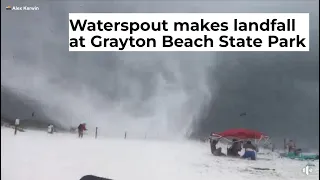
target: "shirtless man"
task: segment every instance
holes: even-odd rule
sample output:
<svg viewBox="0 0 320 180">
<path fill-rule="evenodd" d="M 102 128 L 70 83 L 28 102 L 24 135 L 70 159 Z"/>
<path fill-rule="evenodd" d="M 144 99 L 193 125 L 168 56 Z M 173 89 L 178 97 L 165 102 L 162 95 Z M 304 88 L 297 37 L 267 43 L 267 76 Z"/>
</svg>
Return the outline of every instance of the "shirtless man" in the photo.
<svg viewBox="0 0 320 180">
<path fill-rule="evenodd" d="M 228 151 L 227 155 L 229 156 L 240 157 L 239 152 L 243 149 L 241 148 L 241 144 L 237 139 L 233 139 L 233 143 L 231 147 L 227 149 L 229 150 Z"/>
<path fill-rule="evenodd" d="M 293 140 L 290 140 L 286 145 L 289 153 L 290 152 L 295 152 L 295 147 L 296 149 L 295 144 L 293 141 Z"/>
</svg>

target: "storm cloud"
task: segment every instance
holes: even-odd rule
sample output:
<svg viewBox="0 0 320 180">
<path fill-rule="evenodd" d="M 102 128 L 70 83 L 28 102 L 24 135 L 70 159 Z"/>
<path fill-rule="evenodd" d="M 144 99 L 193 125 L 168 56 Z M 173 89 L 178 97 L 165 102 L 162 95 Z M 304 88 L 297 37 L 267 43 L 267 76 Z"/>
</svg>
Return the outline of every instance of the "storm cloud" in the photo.
<svg viewBox="0 0 320 180">
<path fill-rule="evenodd" d="M 107 135 L 118 136 L 126 130 L 139 137 L 145 134 L 156 137 L 182 137 L 186 135 L 196 137 L 206 136 L 210 131 L 218 131 L 239 126 L 257 129 L 276 137 L 289 137 L 318 142 L 319 126 L 319 102 L 318 75 L 319 71 L 318 42 L 318 1 L 214 1 L 137 1 L 114 1 L 110 2 L 100 1 L 87 2 L 73 1 L 17 1 L 13 4 L 11 1 L 5 0 L 2 5 L 22 5 L 39 6 L 41 11 L 27 12 L 7 11 L 1 8 L 1 37 L 1 76 L 2 86 L 12 92 L 10 96 L 19 97 L 23 103 L 27 101 L 34 111 L 43 113 L 42 119 L 50 119 L 66 127 L 74 126 L 81 122 L 86 122 L 92 128 L 97 126 Z M 246 53 L 190 52 L 68 52 L 68 12 L 310 12 L 311 52 L 283 52 L 279 53 L 267 52 Z M 1 114 L 9 117 L 26 116 L 22 111 L 30 111 L 25 108 L 17 108 L 16 103 L 7 103 L 2 101 Z M 245 111 L 247 116 L 238 116 Z"/>
</svg>

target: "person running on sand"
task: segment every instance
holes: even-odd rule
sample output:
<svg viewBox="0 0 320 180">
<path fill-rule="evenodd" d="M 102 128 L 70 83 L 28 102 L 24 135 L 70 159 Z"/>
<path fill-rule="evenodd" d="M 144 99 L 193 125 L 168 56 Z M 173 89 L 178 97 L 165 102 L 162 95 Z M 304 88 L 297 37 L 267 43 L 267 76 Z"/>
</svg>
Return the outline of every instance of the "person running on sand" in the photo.
<svg viewBox="0 0 320 180">
<path fill-rule="evenodd" d="M 54 126 L 51 124 L 48 125 L 48 130 L 46 131 L 50 134 L 53 134 L 54 132 Z"/>
<path fill-rule="evenodd" d="M 86 129 L 86 125 L 87 124 L 83 123 L 78 126 L 78 130 L 79 138 L 83 138 L 83 135 L 84 131 L 88 130 Z"/>
</svg>

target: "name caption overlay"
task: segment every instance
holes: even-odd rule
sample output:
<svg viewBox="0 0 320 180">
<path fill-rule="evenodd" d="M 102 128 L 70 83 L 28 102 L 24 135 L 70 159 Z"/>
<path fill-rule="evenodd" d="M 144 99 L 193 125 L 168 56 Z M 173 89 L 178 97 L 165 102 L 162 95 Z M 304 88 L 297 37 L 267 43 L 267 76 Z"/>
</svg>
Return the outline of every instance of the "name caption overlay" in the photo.
<svg viewBox="0 0 320 180">
<path fill-rule="evenodd" d="M 309 51 L 309 13 L 69 13 L 69 51 Z"/>
</svg>

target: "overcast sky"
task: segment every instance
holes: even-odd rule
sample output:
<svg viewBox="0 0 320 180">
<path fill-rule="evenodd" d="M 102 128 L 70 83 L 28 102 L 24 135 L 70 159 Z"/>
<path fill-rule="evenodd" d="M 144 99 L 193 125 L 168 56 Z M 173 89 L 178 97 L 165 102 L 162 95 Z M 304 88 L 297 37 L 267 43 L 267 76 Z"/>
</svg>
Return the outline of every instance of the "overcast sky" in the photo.
<svg viewBox="0 0 320 180">
<path fill-rule="evenodd" d="M 247 1 L 122 1 L 113 2 L 97 1 L 84 2 L 78 1 L 15 1 L 3 0 L 1 12 L 1 77 L 2 85 L 14 93 L 13 95 L 23 100 L 26 104 L 47 117 L 67 127 L 76 125 L 81 122 L 87 122 L 89 127 L 99 126 L 106 134 L 118 135 L 127 130 L 138 137 L 146 133 L 152 136 L 166 136 L 177 137 L 191 132 L 195 136 L 207 135 L 210 131 L 219 131 L 230 128 L 239 127 L 253 128 L 279 138 L 287 137 L 302 140 L 308 139 L 310 144 L 318 146 L 319 134 L 319 56 L 318 1 L 259 1 L 255 0 Z M 68 12 L 310 12 L 311 52 L 224 52 L 147 52 L 68 52 Z M 22 116 L 27 118 L 29 110 L 16 103 L 4 103 L 8 105 L 2 109 L 2 114 L 13 117 Z M 8 5 L 21 5 L 40 6 L 40 11 L 27 12 L 7 11 L 3 8 Z M 245 111 L 247 116 L 238 116 Z"/>
</svg>

